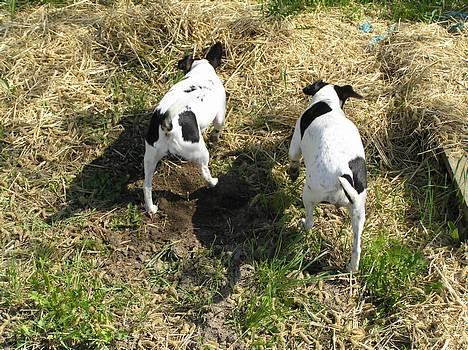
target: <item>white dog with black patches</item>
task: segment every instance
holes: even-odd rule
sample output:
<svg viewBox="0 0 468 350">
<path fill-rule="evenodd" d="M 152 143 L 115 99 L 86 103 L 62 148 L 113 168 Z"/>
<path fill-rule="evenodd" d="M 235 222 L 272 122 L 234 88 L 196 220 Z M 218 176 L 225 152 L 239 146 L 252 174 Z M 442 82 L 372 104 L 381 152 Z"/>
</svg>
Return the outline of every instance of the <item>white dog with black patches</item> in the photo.
<svg viewBox="0 0 468 350">
<path fill-rule="evenodd" d="M 357 128 L 345 115 L 342 109 L 347 98 L 352 97 L 362 99 L 361 95 L 357 94 L 350 85 L 342 86 L 327 84 L 321 80 L 304 88 L 303 93 L 312 96 L 311 103 L 296 124 L 289 151 L 290 162 L 289 174 L 293 182 L 298 177 L 301 155 L 303 156 L 306 169 L 306 179 L 303 191 L 303 201 L 306 212 L 306 217 L 303 221 L 304 229 L 310 229 L 313 225 L 313 212 L 316 205 L 322 202 L 334 204 L 339 207 L 348 207 L 351 217 L 353 233 L 353 244 L 351 261 L 348 266 L 348 270 L 357 271 L 359 267 L 361 234 L 363 230 L 365 218 L 365 204 L 367 192 L 367 175 L 364 148 Z"/>
<path fill-rule="evenodd" d="M 217 141 L 223 128 L 226 108 L 226 96 L 223 84 L 214 70 L 221 64 L 222 47 L 219 42 L 211 47 L 204 59 L 195 59 L 190 55 L 179 61 L 178 66 L 186 72 L 185 77 L 167 92 L 155 109 L 150 122 L 145 142 L 144 169 L 145 175 L 143 191 L 144 193 L 145 207 L 148 213 L 153 214 L 158 210 L 152 199 L 152 181 L 154 172 L 159 161 L 168 154 L 175 154 L 185 159 L 199 164 L 203 177 L 211 187 L 217 185 L 218 179 L 212 177 L 208 167 L 209 161 L 209 154 L 203 138 L 203 133 L 212 122 L 214 126 L 212 140 Z"/>
</svg>

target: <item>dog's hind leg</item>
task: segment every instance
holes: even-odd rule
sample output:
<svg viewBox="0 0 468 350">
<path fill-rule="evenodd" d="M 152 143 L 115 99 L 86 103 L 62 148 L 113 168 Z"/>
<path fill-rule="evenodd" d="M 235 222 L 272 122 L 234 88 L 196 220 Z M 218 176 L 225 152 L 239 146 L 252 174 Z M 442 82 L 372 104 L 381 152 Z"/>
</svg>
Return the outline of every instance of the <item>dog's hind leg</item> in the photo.
<svg viewBox="0 0 468 350">
<path fill-rule="evenodd" d="M 163 157 L 165 154 L 154 147 L 145 142 L 144 168 L 144 176 L 145 174 L 143 190 L 144 194 L 145 207 L 148 213 L 152 214 L 156 213 L 158 209 L 156 205 L 154 205 L 152 197 L 152 181 L 154 172 L 158 163 Z"/>
<path fill-rule="evenodd" d="M 353 238 L 352 253 L 351 260 L 347 267 L 348 271 L 358 271 L 359 267 L 361 248 L 361 235 L 363 231 L 365 219 L 365 208 L 363 204 L 358 208 L 351 206 L 350 211 L 353 233 Z"/>
<path fill-rule="evenodd" d="M 296 180 L 299 174 L 300 164 L 300 160 L 302 155 L 301 146 L 301 140 L 299 128 L 296 126 L 291 142 L 289 150 L 289 156 L 290 164 L 288 169 L 288 173 L 292 181 Z"/>
<path fill-rule="evenodd" d="M 313 226 L 313 215 L 314 209 L 318 202 L 313 196 L 312 192 L 311 191 L 308 187 L 308 183 L 305 183 L 303 191 L 303 203 L 306 210 L 306 215 L 305 219 L 302 219 L 302 224 L 304 229 L 307 230 L 311 229 Z"/>
<path fill-rule="evenodd" d="M 218 179 L 212 177 L 208 166 L 209 162 L 209 153 L 204 142 L 203 143 L 203 138 L 201 138 L 199 146 L 199 155 L 198 159 L 195 160 L 199 165 L 201 169 L 202 175 L 203 177 L 210 187 L 214 187 L 218 183 Z"/>
<path fill-rule="evenodd" d="M 225 117 L 225 106 L 224 108 L 218 112 L 214 120 L 213 121 L 213 130 L 210 136 L 210 137 L 211 142 L 218 142 L 224 125 Z"/>
</svg>

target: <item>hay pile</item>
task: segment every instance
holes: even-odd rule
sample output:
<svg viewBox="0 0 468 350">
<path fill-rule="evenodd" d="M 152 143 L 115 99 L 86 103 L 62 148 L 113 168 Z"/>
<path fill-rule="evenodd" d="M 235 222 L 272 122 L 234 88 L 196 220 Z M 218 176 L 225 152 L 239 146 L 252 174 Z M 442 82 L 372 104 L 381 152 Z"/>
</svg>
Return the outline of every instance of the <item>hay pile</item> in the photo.
<svg viewBox="0 0 468 350">
<path fill-rule="evenodd" d="M 367 99 L 347 102 L 346 111 L 361 131 L 370 165 L 381 166 L 383 175 L 374 180 L 392 191 L 399 178 L 387 179 L 385 171 L 397 174 L 415 174 L 424 154 L 443 145 L 460 150 L 466 149 L 467 112 L 468 108 L 466 61 L 468 49 L 466 34 L 454 36 L 438 25 L 400 25 L 395 33 L 374 49 L 367 47 L 371 36 L 358 30 L 358 23 L 336 10 L 305 13 L 293 19 L 274 21 L 261 16 L 256 2 L 225 1 L 166 1 L 136 5 L 129 1 L 118 1 L 110 7 L 84 0 L 60 9 L 42 6 L 24 10 L 12 20 L 4 13 L 0 19 L 0 136 L 0 168 L 1 204 L 14 203 L 15 210 L 0 212 L 0 225 L 6 238 L 14 241 L 33 234 L 23 225 L 14 225 L 26 216 L 44 217 L 45 207 L 54 208 L 65 202 L 67 185 L 86 164 L 101 154 L 111 140 L 121 129 L 115 115 L 131 115 L 129 101 L 116 99 L 115 91 L 129 85 L 146 94 L 139 106 L 141 115 L 150 110 L 173 82 L 177 60 L 185 53 L 199 54 L 216 39 L 224 44 L 226 55 L 220 73 L 229 95 L 226 132 L 222 143 L 226 153 L 254 144 L 278 144 L 278 167 L 284 171 L 286 149 L 294 122 L 308 102 L 301 91 L 306 84 L 318 79 L 339 84 L 350 84 Z M 397 346 L 402 331 L 416 348 L 460 349 L 467 340 L 462 328 L 466 312 L 466 289 L 460 263 L 463 259 L 460 253 L 428 246 L 427 258 L 431 261 L 431 276 L 442 276 L 447 292 L 441 296 L 436 295 L 424 305 L 409 306 L 394 323 L 383 327 L 367 325 L 361 297 L 356 291 L 352 309 L 346 308 L 346 322 L 327 325 L 327 331 L 338 332 L 341 345 L 350 344 L 357 348 L 390 348 Z M 158 311 L 150 314 L 134 339 L 141 338 L 141 345 L 148 348 L 185 347 L 198 335 L 194 327 Z M 89 144 L 90 131 L 83 129 L 82 117 L 87 118 L 91 129 L 100 123 L 108 124 L 109 132 L 105 138 Z M 394 202 L 381 210 L 371 209 L 369 217 L 375 219 L 374 224 L 399 227 L 400 223 L 389 223 L 379 214 L 399 205 Z M 381 32 L 386 31 L 387 23 L 374 20 L 374 27 Z M 397 235 L 402 237 L 413 231 L 404 225 Z M 153 300 L 140 307 L 156 308 L 159 302 Z M 372 194 L 368 202 L 370 207 L 376 200 Z M 360 333 L 365 326 L 369 331 Z"/>
<path fill-rule="evenodd" d="M 410 126 L 416 132 L 421 134 L 423 140 L 422 151 L 434 150 L 440 153 L 440 147 L 457 151 L 466 150 L 468 146 L 466 136 L 468 125 L 466 110 L 468 101 L 467 88 L 466 65 L 467 37 L 449 35 L 445 28 L 436 24 L 428 25 L 417 24 L 409 25 L 400 25 L 400 31 L 391 37 L 386 44 L 380 47 L 378 57 L 381 62 L 385 78 L 392 87 L 394 99 L 393 109 L 399 114 L 400 119 Z"/>
<path fill-rule="evenodd" d="M 309 13 L 289 21 L 274 21 L 265 19 L 255 12 L 256 4 L 232 2 L 159 2 L 153 5 L 136 5 L 123 1 L 110 8 L 83 2 L 61 9 L 42 8 L 25 13 L 14 21 L 5 23 L 1 65 L 2 79 L 14 90 L 14 94 L 5 87 L 2 92 L 9 101 L 16 96 L 15 109 L 2 113 L 6 127 L 17 120 L 34 123 L 38 134 L 44 122 L 50 131 L 57 129 L 59 120 L 68 123 L 70 115 L 81 113 L 101 113 L 118 108 L 109 97 L 109 80 L 120 70 L 134 67 L 156 96 L 148 105 L 152 105 L 168 86 L 168 81 L 174 73 L 174 63 L 182 54 L 193 52 L 199 55 L 212 41 L 219 40 L 225 44 L 226 58 L 221 74 L 230 95 L 231 121 L 241 124 L 259 113 L 268 114 L 275 123 L 290 125 L 303 108 L 305 99 L 301 92 L 303 85 L 320 78 L 339 84 L 351 83 L 367 100 L 357 108 L 353 102 L 348 103 L 349 114 L 362 129 L 370 156 L 377 153 L 388 166 L 392 158 L 402 158 L 400 153 L 393 157 L 393 141 L 387 133 L 394 128 L 387 122 L 394 117 L 407 116 L 402 127 L 408 131 L 407 122 L 414 131 L 430 130 L 430 137 L 426 139 L 428 150 L 443 144 L 460 147 L 466 126 L 466 77 L 463 73 L 467 43 L 462 36 L 454 36 L 438 25 L 401 25 L 395 34 L 375 50 L 368 50 L 369 34 L 361 33 L 351 21 L 336 11 Z M 385 23 L 375 23 L 376 28 L 385 29 Z M 249 112 L 238 115 L 237 110 Z M 48 108 L 43 111 L 44 102 Z"/>
</svg>

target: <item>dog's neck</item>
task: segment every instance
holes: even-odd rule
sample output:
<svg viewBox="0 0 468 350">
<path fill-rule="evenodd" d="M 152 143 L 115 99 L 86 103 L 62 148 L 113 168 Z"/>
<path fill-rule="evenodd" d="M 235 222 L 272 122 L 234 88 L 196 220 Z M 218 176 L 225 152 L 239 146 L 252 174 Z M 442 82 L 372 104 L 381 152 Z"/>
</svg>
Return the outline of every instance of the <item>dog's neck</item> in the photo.
<svg viewBox="0 0 468 350">
<path fill-rule="evenodd" d="M 321 96 L 314 95 L 311 100 L 310 105 L 309 103 L 309 108 L 313 105 L 319 102 L 321 102 L 325 103 L 333 110 L 342 110 L 342 105 L 340 100 L 336 97 L 325 96 L 319 97 Z"/>
<path fill-rule="evenodd" d="M 216 75 L 216 73 L 214 69 L 209 62 L 205 59 L 201 59 L 194 62 L 191 69 L 186 75 L 186 77 L 197 76 Z"/>
<path fill-rule="evenodd" d="M 327 85 L 315 93 L 312 97 L 309 107 L 316 103 L 321 102 L 325 103 L 333 110 L 342 109 L 342 102 L 339 98 L 333 86 L 331 85 Z"/>
</svg>

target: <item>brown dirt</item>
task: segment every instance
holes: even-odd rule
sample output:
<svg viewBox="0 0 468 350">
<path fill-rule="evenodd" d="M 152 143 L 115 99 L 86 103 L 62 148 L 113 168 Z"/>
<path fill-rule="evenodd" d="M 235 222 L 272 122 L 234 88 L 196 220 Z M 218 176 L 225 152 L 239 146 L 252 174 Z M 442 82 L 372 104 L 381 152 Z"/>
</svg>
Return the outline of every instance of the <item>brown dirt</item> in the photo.
<svg viewBox="0 0 468 350">
<path fill-rule="evenodd" d="M 197 167 L 193 164 L 176 162 L 181 168 L 172 171 L 163 159 L 159 173 L 155 175 L 153 183 L 154 201 L 158 203 L 159 211 L 151 217 L 145 213 L 143 227 L 136 232 L 132 230 L 122 230 L 118 232 L 106 227 L 96 228 L 96 226 L 108 226 L 105 222 L 101 225 L 94 225 L 95 235 L 99 237 L 112 252 L 105 268 L 111 276 L 126 281 L 143 279 L 145 275 L 144 264 L 166 244 L 172 243 L 172 252 L 178 259 L 186 257 L 188 253 L 203 247 L 221 246 L 221 249 L 234 250 L 242 241 L 241 237 L 246 229 L 260 225 L 268 219 L 264 213 L 249 206 L 250 193 L 242 183 L 231 174 L 220 176 L 219 184 L 214 188 L 209 188 L 205 185 Z M 134 200 L 135 193 L 130 192 L 128 201 Z"/>
</svg>

